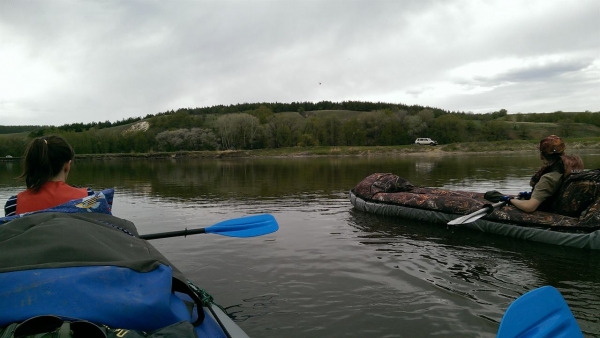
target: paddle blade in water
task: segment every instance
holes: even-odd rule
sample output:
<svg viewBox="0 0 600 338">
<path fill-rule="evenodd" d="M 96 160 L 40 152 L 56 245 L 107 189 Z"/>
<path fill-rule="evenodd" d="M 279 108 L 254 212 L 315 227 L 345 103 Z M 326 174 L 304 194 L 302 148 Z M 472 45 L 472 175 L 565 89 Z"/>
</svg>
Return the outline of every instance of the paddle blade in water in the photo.
<svg viewBox="0 0 600 338">
<path fill-rule="evenodd" d="M 277 222 L 273 216 L 269 214 L 258 214 L 260 215 L 255 215 L 237 218 L 224 221 L 218 223 L 205 229 L 205 232 L 233 237 L 251 237 L 265 235 L 277 231 L 279 227 Z"/>
</svg>

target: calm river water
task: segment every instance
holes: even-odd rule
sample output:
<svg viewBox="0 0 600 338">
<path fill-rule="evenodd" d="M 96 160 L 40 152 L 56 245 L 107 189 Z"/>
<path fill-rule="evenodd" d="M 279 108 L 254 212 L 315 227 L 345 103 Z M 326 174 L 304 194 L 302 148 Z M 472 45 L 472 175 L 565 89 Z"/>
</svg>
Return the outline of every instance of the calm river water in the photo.
<svg viewBox="0 0 600 338">
<path fill-rule="evenodd" d="M 512 239 L 462 228 L 448 229 L 444 225 L 423 223 L 366 214 L 353 210 L 347 192 L 370 173 L 393 172 L 417 185 L 476 191 L 497 190 L 514 194 L 527 189 L 530 176 L 541 164 L 535 153 L 500 156 L 473 155 L 240 159 L 200 160 L 196 159 L 76 161 L 68 183 L 100 189 L 116 187 L 113 215 L 132 220 L 142 234 L 208 226 L 220 221 L 249 214 L 270 213 L 278 220 L 281 229 L 274 234 L 246 239 L 207 235 L 154 240 L 153 244 L 192 280 L 212 294 L 250 336 L 261 337 L 494 337 L 503 314 L 510 302 L 527 291 L 545 285 L 551 285 L 559 289 L 569 304 L 586 336 L 600 336 L 600 253 Z M 2 201 L 24 188 L 14 178 L 21 170 L 19 162 L 0 162 L 0 197 Z M 600 151 L 581 153 L 587 168 L 600 168 Z"/>
</svg>

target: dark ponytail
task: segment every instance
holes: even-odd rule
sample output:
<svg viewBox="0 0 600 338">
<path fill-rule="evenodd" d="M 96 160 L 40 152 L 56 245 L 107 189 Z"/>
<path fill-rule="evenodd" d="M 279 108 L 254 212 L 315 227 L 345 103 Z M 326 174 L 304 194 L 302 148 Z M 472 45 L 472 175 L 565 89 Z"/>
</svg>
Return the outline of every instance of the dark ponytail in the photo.
<svg viewBox="0 0 600 338">
<path fill-rule="evenodd" d="M 23 171 L 19 178 L 25 178 L 26 185 L 28 189 L 32 189 L 37 192 L 43 184 L 49 181 L 61 171 L 66 163 L 74 159 L 75 154 L 73 148 L 69 145 L 65 139 L 59 136 L 51 135 L 37 138 L 31 141 L 26 150 L 24 156 Z"/>
</svg>

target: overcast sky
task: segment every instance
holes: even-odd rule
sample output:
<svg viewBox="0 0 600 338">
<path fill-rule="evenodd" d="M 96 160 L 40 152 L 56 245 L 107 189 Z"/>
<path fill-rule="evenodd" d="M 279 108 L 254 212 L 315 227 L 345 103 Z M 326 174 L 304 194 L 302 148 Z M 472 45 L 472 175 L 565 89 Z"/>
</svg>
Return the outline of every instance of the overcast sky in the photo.
<svg viewBox="0 0 600 338">
<path fill-rule="evenodd" d="M 234 1 L 128 1 L 1 0 L 0 5 L 0 125 L 58 125 L 81 122 L 114 121 L 188 107 L 201 107 L 249 102 L 339 101 L 352 100 L 413 104 L 467 112 L 483 113 L 506 109 L 510 112 L 600 111 L 600 0 L 400 0 L 332 1 L 328 0 Z"/>
</svg>

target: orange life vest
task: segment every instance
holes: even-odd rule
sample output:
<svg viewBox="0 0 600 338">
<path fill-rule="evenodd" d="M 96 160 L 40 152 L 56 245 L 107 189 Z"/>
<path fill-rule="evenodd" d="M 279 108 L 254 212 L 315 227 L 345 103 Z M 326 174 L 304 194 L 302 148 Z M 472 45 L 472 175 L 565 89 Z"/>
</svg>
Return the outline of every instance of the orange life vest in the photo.
<svg viewBox="0 0 600 338">
<path fill-rule="evenodd" d="M 39 191 L 35 192 L 31 189 L 28 189 L 22 192 L 17 195 L 17 203 L 16 214 L 41 210 L 53 207 L 64 203 L 74 199 L 82 198 L 88 196 L 87 188 L 75 188 L 61 181 L 50 181 L 41 186 Z"/>
</svg>

